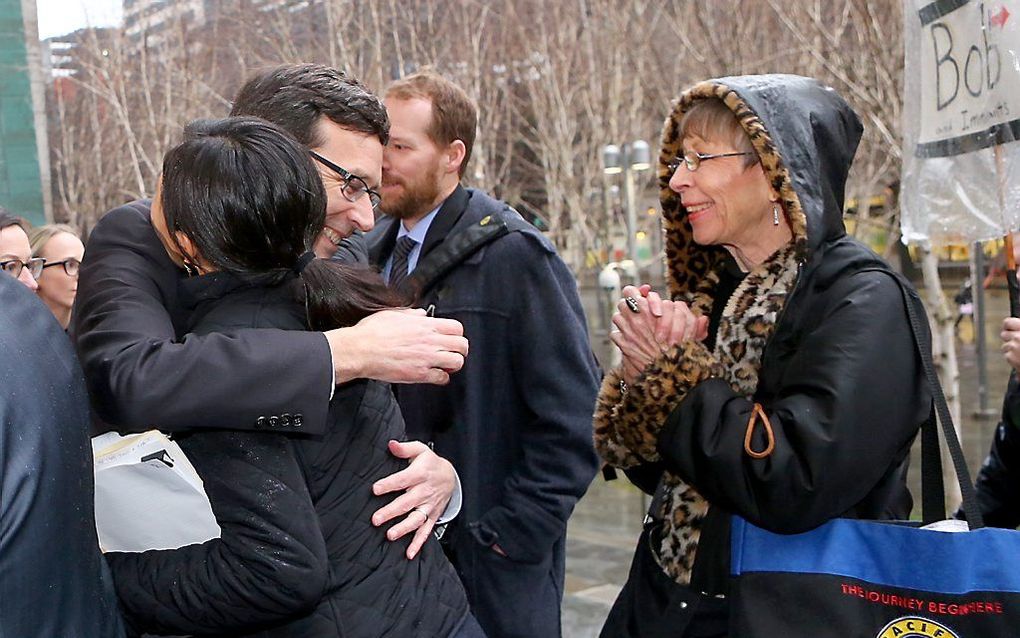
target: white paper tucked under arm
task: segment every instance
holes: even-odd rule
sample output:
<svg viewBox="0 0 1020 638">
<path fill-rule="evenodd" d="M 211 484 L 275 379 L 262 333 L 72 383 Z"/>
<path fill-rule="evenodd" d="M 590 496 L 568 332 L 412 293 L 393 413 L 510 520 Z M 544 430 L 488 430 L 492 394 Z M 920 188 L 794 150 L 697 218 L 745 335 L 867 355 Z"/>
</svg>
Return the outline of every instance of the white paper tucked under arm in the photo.
<svg viewBox="0 0 1020 638">
<path fill-rule="evenodd" d="M 215 519 L 201 479 L 179 445 L 157 430 L 124 436 L 111 432 L 92 439 L 95 468 L 96 495 L 95 499 L 96 521 L 100 544 L 103 551 L 139 552 L 154 549 L 172 549 L 220 537 L 220 528 Z"/>
</svg>

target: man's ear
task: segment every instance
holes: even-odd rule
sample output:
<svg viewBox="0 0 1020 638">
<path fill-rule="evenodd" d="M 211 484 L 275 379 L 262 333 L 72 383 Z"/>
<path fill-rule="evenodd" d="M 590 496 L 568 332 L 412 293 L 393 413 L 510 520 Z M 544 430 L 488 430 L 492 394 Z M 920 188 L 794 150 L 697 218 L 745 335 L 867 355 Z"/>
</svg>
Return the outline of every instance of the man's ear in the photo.
<svg viewBox="0 0 1020 638">
<path fill-rule="evenodd" d="M 466 157 L 466 146 L 462 140 L 456 139 L 447 146 L 445 153 L 446 161 L 446 171 L 449 173 L 459 173 L 464 161 Z"/>
</svg>

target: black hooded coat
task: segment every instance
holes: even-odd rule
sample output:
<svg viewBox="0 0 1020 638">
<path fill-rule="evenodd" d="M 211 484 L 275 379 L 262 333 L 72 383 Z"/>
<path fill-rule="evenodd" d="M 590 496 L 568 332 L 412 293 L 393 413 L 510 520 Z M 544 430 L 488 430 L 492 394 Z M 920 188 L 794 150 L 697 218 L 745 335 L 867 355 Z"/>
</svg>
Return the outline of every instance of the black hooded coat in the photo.
<svg viewBox="0 0 1020 638">
<path fill-rule="evenodd" d="M 713 316 L 713 350 L 698 342 L 683 342 L 661 356 L 629 388 L 621 389 L 618 374 L 606 375 L 595 416 L 596 440 L 601 456 L 612 465 L 662 474 L 665 494 L 653 515 L 660 521 L 658 529 L 642 541 L 654 561 L 640 574 L 633 571 L 602 636 L 655 635 L 645 629 L 667 621 L 675 637 L 697 616 L 702 591 L 723 600 L 727 590 L 730 514 L 735 514 L 778 534 L 806 531 L 836 517 L 875 519 L 906 518 L 912 503 L 905 481 L 908 454 L 919 427 L 931 414 L 931 400 L 909 322 L 897 276 L 877 255 L 846 234 L 842 216 L 846 178 L 863 129 L 857 116 L 836 92 L 808 78 L 784 75 L 721 78 L 698 84 L 681 96 L 665 126 L 659 171 L 671 296 L 688 301 L 696 312 Z M 716 294 L 729 256 L 722 247 L 696 245 L 679 196 L 669 188 L 669 163 L 682 152 L 679 122 L 696 100 L 716 97 L 730 108 L 748 135 L 793 232 L 793 241 L 737 282 L 732 294 Z M 751 418 L 757 404 L 764 412 L 774 434 L 774 451 L 756 459 L 744 447 L 749 423 L 755 423 L 750 448 L 757 451 L 768 447 L 761 420 Z M 661 579 L 664 574 L 680 585 L 673 597 L 650 597 L 634 579 Z"/>
</svg>

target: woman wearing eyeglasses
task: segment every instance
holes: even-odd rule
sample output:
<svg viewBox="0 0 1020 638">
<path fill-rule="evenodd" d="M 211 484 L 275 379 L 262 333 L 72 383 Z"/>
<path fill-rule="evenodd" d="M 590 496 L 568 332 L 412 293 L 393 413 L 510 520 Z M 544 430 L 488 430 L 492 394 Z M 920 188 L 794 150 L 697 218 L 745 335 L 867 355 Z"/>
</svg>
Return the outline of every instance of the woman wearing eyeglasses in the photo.
<svg viewBox="0 0 1020 638">
<path fill-rule="evenodd" d="M 665 124 L 659 170 L 669 289 L 667 300 L 643 287 L 625 287 L 612 337 L 623 353 L 623 365 L 606 376 L 595 411 L 595 438 L 601 456 L 655 495 L 628 579 L 607 620 L 601 636 L 725 636 L 731 631 L 727 596 L 731 514 L 779 534 L 806 531 L 836 517 L 879 519 L 908 517 L 912 505 L 904 477 L 910 445 L 932 408 L 897 277 L 879 257 L 846 234 L 842 219 L 844 186 L 863 129 L 855 113 L 836 92 L 806 77 L 773 75 L 723 78 L 700 83 L 682 94 Z"/>
<path fill-rule="evenodd" d="M 0 270 L 17 279 L 31 290 L 36 291 L 38 287 L 37 280 L 43 269 L 44 260 L 39 258 L 33 258 L 27 231 L 27 223 L 0 207 Z"/>
<path fill-rule="evenodd" d="M 78 269 L 84 254 L 85 247 L 72 227 L 62 224 L 40 226 L 33 230 L 30 237 L 31 248 L 34 256 L 45 260 L 41 273 L 37 278 L 38 288 L 37 293 L 54 315 L 65 331 L 69 324 L 73 305 L 77 290 L 78 276 Z"/>
</svg>

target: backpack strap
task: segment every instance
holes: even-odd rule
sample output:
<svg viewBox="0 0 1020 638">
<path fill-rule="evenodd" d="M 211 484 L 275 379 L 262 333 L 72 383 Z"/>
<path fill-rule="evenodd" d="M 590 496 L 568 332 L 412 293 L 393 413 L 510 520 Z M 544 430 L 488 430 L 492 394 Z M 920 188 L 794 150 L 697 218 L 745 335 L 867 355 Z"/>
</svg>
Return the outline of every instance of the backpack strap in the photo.
<svg viewBox="0 0 1020 638">
<path fill-rule="evenodd" d="M 404 281 L 402 287 L 414 291 L 418 299 L 454 268 L 465 261 L 483 247 L 510 233 L 532 228 L 513 208 L 506 208 L 485 216 L 478 222 L 464 227 L 448 235 L 440 245 L 419 261 L 415 269 Z"/>
</svg>

